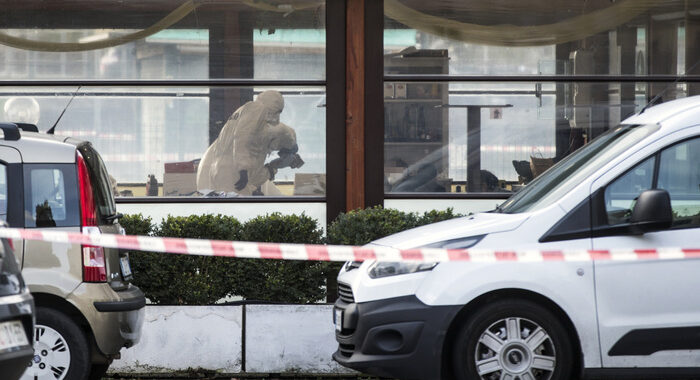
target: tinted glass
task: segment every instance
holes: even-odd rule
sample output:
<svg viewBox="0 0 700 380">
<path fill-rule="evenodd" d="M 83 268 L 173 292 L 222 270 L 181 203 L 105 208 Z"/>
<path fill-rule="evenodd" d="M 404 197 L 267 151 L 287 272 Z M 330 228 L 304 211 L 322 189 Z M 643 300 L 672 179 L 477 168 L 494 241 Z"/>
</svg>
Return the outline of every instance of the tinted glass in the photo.
<svg viewBox="0 0 700 380">
<path fill-rule="evenodd" d="M 667 190 L 670 194 L 674 220 L 673 227 L 700 227 L 700 137 L 675 145 L 661 152 L 658 179 L 658 188 Z"/>
<path fill-rule="evenodd" d="M 604 195 L 608 224 L 613 225 L 629 222 L 634 205 L 637 198 L 641 192 L 652 188 L 653 175 L 654 171 L 655 157 L 652 157 L 639 164 L 606 187 Z"/>
<path fill-rule="evenodd" d="M 72 164 L 24 164 L 24 181 L 25 227 L 63 227 L 80 225 L 80 211 L 78 199 L 78 186 L 76 174 L 76 166 Z"/>
</svg>

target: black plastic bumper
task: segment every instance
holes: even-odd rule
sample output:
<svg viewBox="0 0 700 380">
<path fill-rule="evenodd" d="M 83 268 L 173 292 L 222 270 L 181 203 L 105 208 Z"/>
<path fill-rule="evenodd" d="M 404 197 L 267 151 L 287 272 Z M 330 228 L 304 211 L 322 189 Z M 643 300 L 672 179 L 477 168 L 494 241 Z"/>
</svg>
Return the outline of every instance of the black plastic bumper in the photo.
<svg viewBox="0 0 700 380">
<path fill-rule="evenodd" d="M 127 312 L 141 309 L 146 306 L 146 301 L 144 293 L 139 289 L 132 290 L 133 297 L 117 301 L 113 301 L 95 302 L 93 303 L 97 311 L 102 312 Z"/>
<path fill-rule="evenodd" d="M 30 361 L 34 354 L 34 349 L 30 346 L 26 346 L 18 350 L 10 352 L 6 352 L 0 353 L 0 371 L 2 379 L 18 379 L 26 370 Z"/>
<path fill-rule="evenodd" d="M 443 345 L 448 327 L 460 308 L 459 306 L 429 306 L 423 303 L 414 296 L 407 296 L 363 303 L 346 303 L 340 300 L 336 301 L 335 309 L 343 311 L 342 330 L 335 333 L 340 348 L 333 354 L 333 359 L 344 366 L 369 374 L 407 379 L 440 379 L 444 375 L 441 373 Z"/>
<path fill-rule="evenodd" d="M 98 302 L 94 302 L 94 305 L 97 311 L 104 312 L 126 312 L 131 311 L 138 310 L 146 306 L 146 302 L 145 297 L 139 297 L 139 298 L 117 301 Z"/>
</svg>

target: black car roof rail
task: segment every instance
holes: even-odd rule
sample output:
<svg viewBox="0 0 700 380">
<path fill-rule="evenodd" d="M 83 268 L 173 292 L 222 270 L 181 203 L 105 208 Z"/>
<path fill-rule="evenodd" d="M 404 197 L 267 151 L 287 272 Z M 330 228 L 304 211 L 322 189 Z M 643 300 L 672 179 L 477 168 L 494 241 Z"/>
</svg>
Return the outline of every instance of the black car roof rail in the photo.
<svg viewBox="0 0 700 380">
<path fill-rule="evenodd" d="M 16 124 L 12 123 L 8 123 L 4 122 L 5 123 L 0 123 L 0 129 L 2 129 L 4 136 L 4 140 L 9 141 L 15 141 L 20 139 L 20 135 L 18 126 Z"/>
<path fill-rule="evenodd" d="M 39 131 L 38 127 L 34 124 L 27 123 L 13 122 L 13 124 L 17 125 L 17 127 L 23 131 L 32 132 L 39 132 Z"/>
</svg>

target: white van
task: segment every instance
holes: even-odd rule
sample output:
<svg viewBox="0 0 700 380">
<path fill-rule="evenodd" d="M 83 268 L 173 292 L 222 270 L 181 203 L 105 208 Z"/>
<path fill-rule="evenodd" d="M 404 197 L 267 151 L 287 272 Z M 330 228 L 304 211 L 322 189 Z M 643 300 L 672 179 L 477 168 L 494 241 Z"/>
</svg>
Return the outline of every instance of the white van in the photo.
<svg viewBox="0 0 700 380">
<path fill-rule="evenodd" d="M 490 263 L 457 262 L 425 264 L 379 262 L 347 263 L 338 275 L 340 296 L 333 313 L 339 347 L 332 357 L 342 365 L 372 374 L 408 379 L 475 379 L 566 380 L 583 375 L 617 376 L 624 373 L 634 376 L 700 373 L 700 259 L 517 263 L 500 262 Z M 508 249 L 587 249 L 689 247 L 700 248 L 700 95 L 653 106 L 630 118 L 564 159 L 493 211 L 425 226 L 375 241 L 371 244 L 405 249 L 420 247 Z"/>
</svg>

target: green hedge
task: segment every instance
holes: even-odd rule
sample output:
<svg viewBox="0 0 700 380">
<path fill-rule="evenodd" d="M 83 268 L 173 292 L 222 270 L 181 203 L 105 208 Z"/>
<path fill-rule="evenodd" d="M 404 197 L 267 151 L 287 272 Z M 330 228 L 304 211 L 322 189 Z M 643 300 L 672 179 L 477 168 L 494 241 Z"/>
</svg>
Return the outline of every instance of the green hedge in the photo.
<svg viewBox="0 0 700 380">
<path fill-rule="evenodd" d="M 295 303 L 305 303 L 314 302 L 325 298 L 325 279 L 324 274 L 328 263 L 308 261 L 268 260 L 244 259 L 245 268 L 238 294 L 248 299 Z M 242 241 L 250 241 L 280 243 L 321 244 L 323 240 L 323 233 L 316 220 L 305 215 L 297 216 L 291 216 L 276 213 L 257 217 L 246 222 L 242 230 Z"/>
<path fill-rule="evenodd" d="M 309 303 L 324 299 L 333 300 L 336 292 L 335 278 L 342 263 L 271 260 L 237 259 L 219 257 L 191 256 L 145 252 L 134 252 L 130 257 L 135 282 L 152 302 L 159 304 L 179 305 L 186 304 L 212 304 L 225 297 L 235 295 L 251 300 L 293 303 Z M 325 239 L 317 221 L 305 215 L 285 215 L 274 213 L 252 219 L 243 224 L 233 217 L 221 215 L 197 215 L 185 217 L 168 217 L 156 226 L 151 219 L 139 214 L 123 216 L 119 221 L 129 235 L 135 235 L 286 243 L 363 245 L 373 240 L 420 225 L 456 217 L 452 210 L 427 212 L 421 215 L 376 207 L 339 215 L 328 227 L 327 235 Z"/>
<path fill-rule="evenodd" d="M 138 252 L 131 255 L 130 259 L 134 275 L 134 283 L 141 288 L 152 301 L 159 304 L 211 304 L 224 297 L 238 291 L 238 284 L 243 265 L 238 261 L 220 257 L 192 256 L 146 252 Z M 139 215 L 122 218 L 122 221 L 129 220 L 123 225 L 128 234 L 149 231 L 155 236 L 168 237 L 195 238 L 230 240 L 240 240 L 241 232 L 241 224 L 235 218 L 219 215 L 207 215 L 183 217 L 169 217 L 162 222 L 160 226 L 147 226 L 151 218 L 144 219 Z"/>
<path fill-rule="evenodd" d="M 442 211 L 433 210 L 420 215 L 416 213 L 408 213 L 393 209 L 386 209 L 380 206 L 371 208 L 355 210 L 345 213 L 341 213 L 328 227 L 328 244 L 353 245 L 363 245 L 380 238 L 412 228 L 461 216 L 454 213 L 452 208 Z"/>
</svg>

